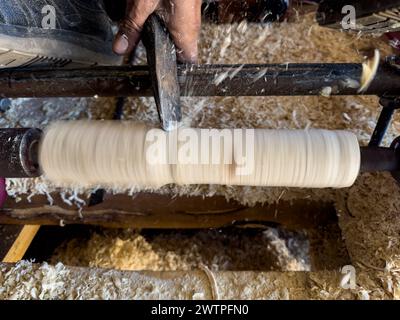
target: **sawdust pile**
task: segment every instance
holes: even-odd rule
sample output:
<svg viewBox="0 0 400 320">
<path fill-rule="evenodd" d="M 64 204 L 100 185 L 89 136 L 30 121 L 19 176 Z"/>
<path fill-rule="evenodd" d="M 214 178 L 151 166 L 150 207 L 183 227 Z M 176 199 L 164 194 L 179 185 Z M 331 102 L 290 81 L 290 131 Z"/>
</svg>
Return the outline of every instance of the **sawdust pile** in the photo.
<svg viewBox="0 0 400 320">
<path fill-rule="evenodd" d="M 51 261 L 54 265 L 59 262 L 72 266 L 99 267 L 126 270 L 179 271 L 186 271 L 199 269 L 203 265 L 214 271 L 226 270 L 293 271 L 310 271 L 310 262 L 307 256 L 309 245 L 303 234 L 274 229 L 268 229 L 251 236 L 239 230 L 227 233 L 222 230 L 209 230 L 192 232 L 188 231 L 179 231 L 154 235 L 148 233 L 141 233 L 129 229 L 125 230 L 105 230 L 101 232 L 95 232 L 87 242 L 79 238 L 66 243 L 58 248 Z"/>
<path fill-rule="evenodd" d="M 0 264 L 0 299 L 190 299 L 194 300 L 211 299 L 345 299 L 364 299 L 377 298 L 376 294 L 371 296 L 366 289 L 349 290 L 341 289 L 338 285 L 341 280 L 341 273 L 335 272 L 213 272 L 202 270 L 187 272 L 169 272 L 161 274 L 157 272 L 125 272 L 92 268 L 83 268 L 67 267 L 61 264 L 53 266 L 47 264 L 35 265 L 29 262 L 23 261 L 13 266 Z M 363 282 L 369 277 L 364 272 L 360 272 L 357 277 Z M 213 282 L 209 279 L 208 273 L 212 276 Z M 379 298 L 389 298 L 386 294 Z"/>
<path fill-rule="evenodd" d="M 321 272 L 317 273 L 303 272 L 289 272 L 285 273 L 271 272 L 212 272 L 204 270 L 189 272 L 169 272 L 161 274 L 157 272 L 125 272 L 92 268 L 88 269 L 67 267 L 61 264 L 51 266 L 47 264 L 37 265 L 23 261 L 14 266 L 6 265 L 0 265 L 0 299 L 191 299 L 195 300 L 210 299 L 297 299 L 312 298 L 314 291 L 318 290 L 318 283 L 314 279 L 320 280 L 325 279 L 325 288 L 336 287 L 340 280 L 340 274 L 336 272 Z M 355 293 L 347 290 L 337 290 L 334 296 L 338 298 L 363 298 Z M 327 291 L 323 297 L 328 297 Z"/>
</svg>

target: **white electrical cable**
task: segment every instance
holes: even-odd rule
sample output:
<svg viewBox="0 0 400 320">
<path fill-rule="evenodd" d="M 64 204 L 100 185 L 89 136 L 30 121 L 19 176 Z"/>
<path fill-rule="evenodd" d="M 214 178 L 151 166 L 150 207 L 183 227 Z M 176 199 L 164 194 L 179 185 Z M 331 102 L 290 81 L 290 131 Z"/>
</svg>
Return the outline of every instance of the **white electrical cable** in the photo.
<svg viewBox="0 0 400 320">
<path fill-rule="evenodd" d="M 170 183 L 183 184 L 209 184 L 322 188 L 327 187 L 350 187 L 358 176 L 360 165 L 360 150 L 356 136 L 350 132 L 321 130 L 266 130 L 262 129 L 212 130 L 182 128 L 169 133 L 140 124 L 130 122 L 110 121 L 73 121 L 53 123 L 45 132 L 40 147 L 40 165 L 45 176 L 57 186 L 81 187 L 132 188 L 132 187 L 157 188 Z"/>
</svg>

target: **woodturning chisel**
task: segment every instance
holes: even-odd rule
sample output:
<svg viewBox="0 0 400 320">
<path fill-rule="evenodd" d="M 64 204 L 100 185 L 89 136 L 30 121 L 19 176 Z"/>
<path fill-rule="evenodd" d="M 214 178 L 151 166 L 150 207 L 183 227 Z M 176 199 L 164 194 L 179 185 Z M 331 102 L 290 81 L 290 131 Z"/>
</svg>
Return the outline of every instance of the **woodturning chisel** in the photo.
<svg viewBox="0 0 400 320">
<path fill-rule="evenodd" d="M 178 81 L 178 73 L 176 51 L 175 47 L 166 27 L 160 17 L 153 13 L 148 19 L 144 26 L 142 39 L 147 51 L 147 58 L 154 96 L 162 128 L 167 131 L 172 130 L 178 126 L 181 121 L 180 88 Z"/>
</svg>

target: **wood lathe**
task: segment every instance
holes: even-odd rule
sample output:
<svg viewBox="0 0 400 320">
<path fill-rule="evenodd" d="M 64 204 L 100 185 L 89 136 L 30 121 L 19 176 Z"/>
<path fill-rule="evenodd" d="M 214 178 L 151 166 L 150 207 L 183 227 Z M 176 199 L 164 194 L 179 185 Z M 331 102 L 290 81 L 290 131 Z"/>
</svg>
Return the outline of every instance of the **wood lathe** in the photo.
<svg viewBox="0 0 400 320">
<path fill-rule="evenodd" d="M 156 15 L 147 21 L 144 42 L 147 52 L 148 66 L 93 67 L 86 69 L 5 68 L 0 70 L 0 97 L 88 97 L 97 95 L 101 97 L 154 96 L 160 118 L 161 129 L 172 131 L 181 125 L 180 96 L 312 96 L 333 95 L 379 95 L 382 109 L 369 145 L 358 149 L 360 154 L 360 172 L 389 171 L 396 180 L 400 182 L 400 161 L 399 138 L 394 140 L 390 148 L 381 147 L 382 140 L 396 109 L 400 107 L 400 59 L 396 56 L 387 57 L 380 62 L 370 84 L 366 90 L 360 92 L 363 65 L 358 63 L 300 64 L 289 63 L 252 65 L 195 65 L 177 64 L 174 46 L 165 28 Z M 43 173 L 40 161 L 40 146 L 43 140 L 43 132 L 34 128 L 8 128 L 0 130 L 0 168 L 2 177 L 11 178 L 23 178 L 38 177 Z M 25 219 L 4 210 L 0 214 L 7 223 L 27 223 Z M 333 25 L 331 20 L 319 20 L 321 24 Z"/>
</svg>

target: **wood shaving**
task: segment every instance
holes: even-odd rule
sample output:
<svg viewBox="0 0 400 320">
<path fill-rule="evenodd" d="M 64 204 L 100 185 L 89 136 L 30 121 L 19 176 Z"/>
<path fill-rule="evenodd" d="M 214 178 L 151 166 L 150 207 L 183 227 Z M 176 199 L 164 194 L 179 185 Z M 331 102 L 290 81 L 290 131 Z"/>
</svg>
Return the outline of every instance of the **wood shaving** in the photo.
<svg viewBox="0 0 400 320">
<path fill-rule="evenodd" d="M 218 285 L 215 276 L 211 270 L 205 265 L 204 264 L 200 264 L 200 269 L 203 270 L 207 277 L 210 283 L 210 286 L 212 294 L 212 298 L 213 300 L 217 300 L 221 299 L 219 297 Z"/>
<path fill-rule="evenodd" d="M 375 49 L 374 53 L 374 57 L 366 62 L 363 63 L 362 67 L 363 69 L 360 84 L 361 82 L 361 85 L 358 91 L 360 93 L 364 92 L 368 89 L 375 77 L 379 66 L 380 60 L 380 54 L 378 49 Z"/>
</svg>

